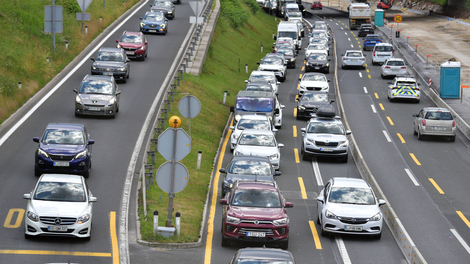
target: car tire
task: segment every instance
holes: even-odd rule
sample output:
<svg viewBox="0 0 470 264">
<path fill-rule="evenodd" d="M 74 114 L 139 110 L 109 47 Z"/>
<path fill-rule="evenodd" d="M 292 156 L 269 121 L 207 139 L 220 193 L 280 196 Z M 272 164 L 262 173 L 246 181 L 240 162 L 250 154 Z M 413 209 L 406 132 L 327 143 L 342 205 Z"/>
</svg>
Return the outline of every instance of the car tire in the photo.
<svg viewBox="0 0 470 264">
<path fill-rule="evenodd" d="M 451 142 L 455 142 L 456 136 L 454 135 L 455 136 L 450 136 L 449 138 Z"/>
<path fill-rule="evenodd" d="M 418 140 L 423 140 L 424 137 L 420 132 L 418 128 L 417 134 Z"/>
<path fill-rule="evenodd" d="M 145 61 L 145 57 L 147 57 L 145 55 L 141 57 L 141 61 Z"/>
<path fill-rule="evenodd" d="M 299 116 L 297 112 L 296 119 L 297 120 L 301 120 L 300 116 Z"/>
<path fill-rule="evenodd" d="M 286 241 L 281 244 L 280 243 L 280 248 L 284 250 L 287 250 L 289 245 L 289 241 L 288 240 Z"/>
<path fill-rule="evenodd" d="M 119 106 L 118 106 L 115 111 L 116 113 L 119 112 Z"/>
<path fill-rule="evenodd" d="M 88 168 L 82 175 L 84 178 L 88 178 L 90 174 L 91 166 L 91 162 L 90 165 Z"/>
<path fill-rule="evenodd" d="M 420 103 L 420 99 L 418 99 L 414 102 L 418 104 Z"/>
<path fill-rule="evenodd" d="M 413 135 L 417 135 L 418 134 L 415 129 L 413 125 Z"/>
<path fill-rule="evenodd" d="M 318 214 L 317 219 L 317 221 L 316 221 L 318 225 L 321 225 L 320 218 Z"/>
<path fill-rule="evenodd" d="M 311 158 L 307 155 L 305 153 L 303 154 L 302 155 L 302 160 L 305 161 L 311 161 Z"/>
<path fill-rule="evenodd" d="M 36 168 L 36 167 L 35 165 L 34 172 L 35 176 L 41 176 L 42 174 L 42 172 Z"/>
<path fill-rule="evenodd" d="M 374 239 L 379 240 L 381 239 L 382 233 L 382 232 L 379 234 L 374 236 Z"/>
<path fill-rule="evenodd" d="M 320 234 L 322 237 L 326 237 L 330 235 L 325 231 L 324 230 L 322 226 L 320 226 L 321 231 Z"/>
<path fill-rule="evenodd" d="M 230 147 L 230 152 L 233 153 L 234 151 L 234 147 L 233 149 L 231 148 Z"/>
<path fill-rule="evenodd" d="M 129 77 L 123 79 L 123 83 L 127 83 L 127 78 Z"/>
<path fill-rule="evenodd" d="M 80 116 L 76 111 L 75 113 L 75 117 L 80 117 Z"/>
<path fill-rule="evenodd" d="M 221 246 L 223 247 L 227 247 L 231 245 L 230 244 L 227 239 L 224 238 L 222 234 Z M 222 226 L 223 228 L 223 225 Z"/>
<path fill-rule="evenodd" d="M 329 74 L 329 68 L 324 72 L 327 74 Z"/>
<path fill-rule="evenodd" d="M 384 79 L 385 79 L 384 75 L 382 74 L 381 73 L 381 78 Z"/>
<path fill-rule="evenodd" d="M 342 69 L 345 69 L 345 67 L 346 66 L 342 65 Z"/>
<path fill-rule="evenodd" d="M 343 157 L 342 156 L 341 161 L 343 163 L 347 163 L 348 161 L 348 155 L 347 155 Z"/>
</svg>

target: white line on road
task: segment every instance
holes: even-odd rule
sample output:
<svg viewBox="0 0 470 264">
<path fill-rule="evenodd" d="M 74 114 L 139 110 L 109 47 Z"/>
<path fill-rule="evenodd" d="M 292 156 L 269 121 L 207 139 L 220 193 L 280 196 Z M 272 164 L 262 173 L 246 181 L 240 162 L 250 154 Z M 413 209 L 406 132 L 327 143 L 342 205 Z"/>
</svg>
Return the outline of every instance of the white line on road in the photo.
<svg viewBox="0 0 470 264">
<path fill-rule="evenodd" d="M 367 95 L 368 91 L 366 87 L 362 87 L 364 88 L 364 91 Z"/>
<path fill-rule="evenodd" d="M 411 180 L 414 184 L 415 186 L 419 186 L 419 184 L 413 175 L 410 170 L 405 168 L 405 171 Z"/>
<path fill-rule="evenodd" d="M 312 165 L 316 180 L 317 180 L 317 185 L 319 186 L 323 186 L 323 182 L 320 171 L 318 164 L 316 160 L 316 158 L 312 158 Z"/>
<path fill-rule="evenodd" d="M 347 252 L 345 245 L 341 237 L 339 236 L 335 236 L 335 238 L 340 254 L 344 264 L 352 264 L 352 263 Z"/>
<path fill-rule="evenodd" d="M 359 77 L 362 78 L 362 74 L 363 73 L 359 72 Z"/>
<path fill-rule="evenodd" d="M 391 142 L 391 139 L 387 132 L 384 130 L 383 129 L 383 133 L 386 138 L 388 142 Z"/>
<path fill-rule="evenodd" d="M 450 230 L 454 235 L 457 239 L 459 241 L 469 254 L 470 254 L 470 248 L 464 240 L 458 233 L 455 229 L 450 229 Z"/>
<path fill-rule="evenodd" d="M 371 106 L 373 113 L 377 113 L 376 109 L 374 105 L 371 105 Z"/>
<path fill-rule="evenodd" d="M 349 37 L 348 40 L 349 41 L 351 41 Z"/>
<path fill-rule="evenodd" d="M 351 47 L 354 48 L 354 47 L 351 43 Z"/>
</svg>

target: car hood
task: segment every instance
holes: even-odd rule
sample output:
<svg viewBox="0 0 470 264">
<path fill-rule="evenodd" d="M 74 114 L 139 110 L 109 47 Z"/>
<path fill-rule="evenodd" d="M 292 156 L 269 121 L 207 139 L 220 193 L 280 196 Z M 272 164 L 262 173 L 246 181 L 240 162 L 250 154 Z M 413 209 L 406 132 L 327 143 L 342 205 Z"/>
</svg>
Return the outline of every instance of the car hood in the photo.
<svg viewBox="0 0 470 264">
<path fill-rule="evenodd" d="M 84 104 L 102 104 L 106 105 L 110 99 L 111 100 L 114 96 L 112 95 L 94 94 L 81 94 L 79 95 Z"/>
<path fill-rule="evenodd" d="M 318 107 L 318 108 L 325 105 L 329 105 L 329 102 L 299 102 L 299 106 L 303 106 L 309 108 Z"/>
<path fill-rule="evenodd" d="M 165 21 L 148 20 L 143 20 L 142 22 L 146 24 L 147 25 L 160 25 L 165 23 Z"/>
<path fill-rule="evenodd" d="M 282 218 L 287 217 L 287 216 L 284 212 L 283 208 L 272 208 L 250 207 L 246 207 L 232 206 L 230 209 L 229 215 L 235 217 L 245 219 L 255 219 L 260 220 L 258 219 L 267 220 L 274 220 Z"/>
<path fill-rule="evenodd" d="M 118 42 L 118 46 L 119 45 L 124 48 L 124 47 L 127 48 L 134 48 L 136 49 L 141 47 L 145 44 L 141 43 L 134 43 L 122 42 Z"/>
<path fill-rule="evenodd" d="M 226 177 L 225 178 L 226 182 L 230 184 L 236 181 L 249 180 L 269 181 L 273 183 L 274 179 L 272 175 L 257 175 L 259 176 L 254 175 L 236 174 L 227 173 Z"/>
<path fill-rule="evenodd" d="M 93 66 L 103 68 L 105 67 L 110 68 L 118 68 L 125 67 L 125 66 L 123 62 L 111 61 L 95 61 L 93 64 Z"/>
<path fill-rule="evenodd" d="M 73 155 L 78 153 L 86 149 L 87 148 L 83 145 L 53 144 L 47 144 L 41 143 L 40 148 L 49 154 L 56 155 Z"/>
<path fill-rule="evenodd" d="M 376 204 L 372 205 L 363 205 L 345 204 L 329 203 L 327 209 L 334 213 L 335 215 L 340 216 L 346 217 L 367 218 L 371 217 L 380 212 L 379 208 Z"/>
<path fill-rule="evenodd" d="M 326 64 L 327 62 L 328 61 L 320 60 L 312 60 L 314 59 L 310 60 L 311 59 L 307 60 L 307 63 L 310 64 Z"/>
<path fill-rule="evenodd" d="M 237 145 L 236 149 L 235 147 L 234 153 L 237 152 L 242 152 L 244 156 L 245 155 L 258 156 L 262 156 L 264 157 L 269 156 L 273 154 L 279 153 L 278 149 L 277 147 L 273 147 L 253 146 L 243 146 Z"/>
<path fill-rule="evenodd" d="M 343 141 L 347 140 L 346 136 L 345 135 L 333 134 L 312 133 L 308 133 L 310 134 L 307 134 L 307 138 L 310 139 L 318 141 L 326 141 L 326 140 L 330 142 L 333 141 Z"/>
<path fill-rule="evenodd" d="M 266 69 L 273 70 L 284 69 L 284 66 L 282 65 L 269 65 L 261 64 L 260 66 L 259 64 L 258 70 L 264 69 L 265 71 Z"/>
<path fill-rule="evenodd" d="M 88 209 L 91 205 L 87 202 L 61 202 L 51 201 L 35 200 L 31 200 L 29 204 L 28 209 L 34 211 L 37 215 L 41 216 L 62 217 L 77 217 L 87 212 Z"/>
<path fill-rule="evenodd" d="M 162 7 L 158 6 L 160 7 L 152 7 L 151 10 L 154 11 L 160 11 L 167 12 L 173 10 L 169 7 Z"/>
<path fill-rule="evenodd" d="M 328 86 L 328 83 L 327 82 L 317 81 L 303 81 L 299 84 L 302 86 L 313 87 L 323 87 L 321 88 Z"/>
</svg>

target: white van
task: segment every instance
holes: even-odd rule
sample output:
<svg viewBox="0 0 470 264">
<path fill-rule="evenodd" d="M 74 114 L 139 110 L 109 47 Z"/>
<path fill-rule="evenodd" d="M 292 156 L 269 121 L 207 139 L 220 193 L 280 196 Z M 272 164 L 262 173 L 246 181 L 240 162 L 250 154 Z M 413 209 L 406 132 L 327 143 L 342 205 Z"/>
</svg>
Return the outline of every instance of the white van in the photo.
<svg viewBox="0 0 470 264">
<path fill-rule="evenodd" d="M 275 38 L 275 40 L 279 38 L 292 38 L 294 42 L 295 48 L 298 50 L 300 50 L 302 44 L 301 41 L 301 33 L 299 28 L 296 22 L 285 21 L 281 21 L 278 25 L 277 34 Z"/>
<path fill-rule="evenodd" d="M 379 64 L 383 64 L 387 59 L 395 57 L 394 56 L 394 52 L 393 45 L 389 43 L 377 43 L 374 47 L 372 54 L 372 64 L 374 65 Z"/>
</svg>

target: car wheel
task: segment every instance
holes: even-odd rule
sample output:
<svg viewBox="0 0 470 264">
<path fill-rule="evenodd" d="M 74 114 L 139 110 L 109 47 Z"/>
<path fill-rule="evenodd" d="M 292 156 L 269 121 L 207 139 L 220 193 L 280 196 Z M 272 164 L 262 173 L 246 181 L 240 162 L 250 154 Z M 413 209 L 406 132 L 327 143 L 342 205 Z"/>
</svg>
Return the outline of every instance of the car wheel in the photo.
<svg viewBox="0 0 470 264">
<path fill-rule="evenodd" d="M 286 241 L 281 244 L 280 243 L 280 248 L 284 250 L 287 250 L 288 248 L 289 243 L 288 240 Z"/>
<path fill-rule="evenodd" d="M 300 116 L 299 116 L 297 112 L 296 119 L 297 120 L 301 120 Z"/>
<path fill-rule="evenodd" d="M 385 79 L 384 75 L 382 74 L 381 73 L 381 78 L 384 79 Z"/>
<path fill-rule="evenodd" d="M 303 155 L 302 153 L 302 160 L 305 161 L 311 161 L 310 157 L 304 153 Z"/>
<path fill-rule="evenodd" d="M 420 103 L 420 99 L 418 99 L 414 102 L 418 104 Z"/>
<path fill-rule="evenodd" d="M 141 60 L 144 61 L 145 61 L 145 57 L 147 56 L 143 55 L 145 56 L 142 56 Z"/>
<path fill-rule="evenodd" d="M 413 125 L 413 135 L 417 135 L 418 134 L 415 129 Z"/>
<path fill-rule="evenodd" d="M 321 225 L 320 218 L 318 214 L 317 219 L 317 224 L 320 225 Z"/>
<path fill-rule="evenodd" d="M 123 79 L 123 83 L 127 83 L 127 78 L 129 77 Z"/>
<path fill-rule="evenodd" d="M 282 127 L 282 125 L 278 125 L 274 127 L 277 129 L 281 129 Z"/>
<path fill-rule="evenodd" d="M 80 117 L 80 116 L 76 111 L 75 113 L 75 117 Z"/>
<path fill-rule="evenodd" d="M 327 74 L 329 74 L 329 68 L 324 72 Z"/>
<path fill-rule="evenodd" d="M 342 69 L 345 69 L 345 67 L 346 66 L 342 65 Z"/>
<path fill-rule="evenodd" d="M 119 112 L 119 106 L 118 106 L 115 111 L 116 113 Z"/>
<path fill-rule="evenodd" d="M 450 136 L 449 138 L 451 142 L 455 142 L 456 136 L 454 135 L 455 136 Z"/>
<path fill-rule="evenodd" d="M 341 162 L 343 163 L 347 163 L 348 161 L 348 153 L 347 155 L 341 158 Z"/>
<path fill-rule="evenodd" d="M 329 236 L 329 234 L 325 231 L 324 230 L 322 226 L 320 228 L 321 230 L 320 235 L 323 237 Z"/>
<path fill-rule="evenodd" d="M 224 238 L 222 234 L 221 246 L 223 247 L 227 247 L 231 245 L 230 244 L 227 240 L 227 239 Z"/>
<path fill-rule="evenodd" d="M 382 231 L 380 234 L 374 236 L 374 239 L 380 240 L 382 235 Z"/>
<path fill-rule="evenodd" d="M 420 132 L 418 128 L 417 134 L 418 140 L 423 140 L 424 137 Z"/>
<path fill-rule="evenodd" d="M 91 163 L 90 166 L 88 168 L 82 175 L 84 178 L 88 178 L 90 174 L 91 167 Z"/>
<path fill-rule="evenodd" d="M 42 172 L 36 168 L 36 167 L 35 165 L 34 172 L 35 176 L 41 176 L 42 174 Z"/>
</svg>

